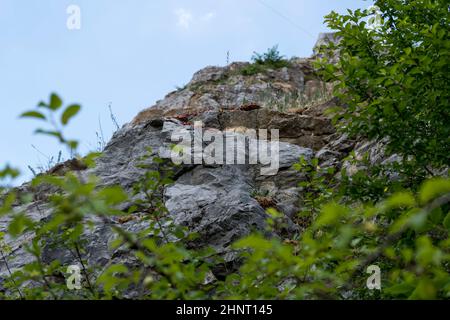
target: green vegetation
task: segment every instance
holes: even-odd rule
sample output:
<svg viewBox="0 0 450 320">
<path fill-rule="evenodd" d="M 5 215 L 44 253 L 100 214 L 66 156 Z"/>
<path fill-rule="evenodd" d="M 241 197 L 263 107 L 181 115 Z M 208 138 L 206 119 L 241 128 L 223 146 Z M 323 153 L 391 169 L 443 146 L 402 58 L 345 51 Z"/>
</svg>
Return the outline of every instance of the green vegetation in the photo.
<svg viewBox="0 0 450 320">
<path fill-rule="evenodd" d="M 340 99 L 342 107 L 335 117 L 347 132 L 368 137 L 370 139 L 388 138 L 388 151 L 402 154 L 406 160 L 412 156 L 417 166 L 430 172 L 430 168 L 439 168 L 450 163 L 450 32 L 448 0 L 417 0 L 409 1 L 379 0 L 374 3 L 380 10 L 381 24 L 376 28 L 367 28 L 366 18 L 371 16 L 371 11 L 364 10 L 349 11 L 345 16 L 333 12 L 326 17 L 326 22 L 342 38 L 340 43 L 341 51 L 339 62 L 335 64 L 328 64 L 325 58 L 319 65 L 322 69 L 322 74 L 327 80 L 337 82 L 335 93 Z M 333 45 L 328 50 L 337 49 Z"/>
<path fill-rule="evenodd" d="M 245 76 L 249 76 L 264 72 L 269 69 L 279 69 L 284 67 L 288 67 L 290 65 L 289 61 L 282 56 L 278 50 L 278 46 L 271 47 L 266 53 L 260 54 L 255 52 L 252 58 L 252 64 L 246 66 L 240 70 L 241 74 Z"/>
<path fill-rule="evenodd" d="M 321 168 L 317 159 L 310 162 L 303 159 L 294 167 L 307 177 L 300 185 L 304 189 L 303 208 L 298 217 L 309 219 L 297 236 L 287 241 L 254 234 L 235 243 L 233 247 L 241 253 L 243 262 L 239 270 L 230 274 L 224 280 L 205 281 L 211 274 L 212 268 L 222 262 L 212 249 L 190 250 L 186 245 L 197 237 L 172 223 L 159 195 L 163 187 L 171 183 L 173 165 L 153 156 L 151 150 L 142 159 L 142 168 L 148 171 L 136 184 L 132 194 L 128 194 L 118 186 L 99 187 L 95 177 L 84 178 L 72 172 L 62 177 L 43 175 L 33 179 L 33 186 L 50 185 L 60 190 L 49 198 L 51 217 L 41 222 L 34 221 L 23 212 L 15 212 L 11 206 L 18 201 L 24 203 L 31 201 L 31 195 L 18 197 L 14 190 L 9 190 L 3 198 L 0 215 L 8 214 L 12 218 L 7 231 L 9 237 L 17 237 L 31 231 L 35 236 L 26 248 L 36 259 L 17 271 L 12 271 L 5 283 L 7 291 L 2 298 L 47 299 L 99 299 L 126 298 L 132 288 L 137 299 L 237 299 L 295 299 L 342 298 L 346 295 L 351 298 L 448 298 L 450 291 L 449 254 L 450 242 L 450 179 L 434 178 L 424 183 L 417 193 L 405 190 L 394 193 L 386 199 L 373 204 L 358 202 L 340 195 L 339 186 L 333 178 L 333 170 Z M 100 274 L 94 273 L 98 266 L 89 265 L 86 256 L 86 232 L 94 227 L 94 220 L 99 220 L 116 232 L 116 237 L 109 245 L 113 248 L 120 248 L 132 255 L 137 263 L 132 265 L 120 263 L 111 264 Z M 57 275 L 66 274 L 65 266 L 56 260 L 47 265 L 42 258 L 42 249 L 49 246 L 70 252 L 82 267 L 83 283 L 82 290 L 70 291 Z M 365 287 L 365 268 L 375 262 L 383 269 L 383 291 L 368 291 Z M 132 233 L 111 220 L 128 216 L 135 212 L 146 213 L 136 218 L 148 222 L 143 230 Z M 280 228 L 283 224 L 282 214 L 273 209 L 268 209 L 268 230 Z M 2 259 L 8 266 L 7 253 L 11 251 L 2 232 L 0 236 L 0 251 Z M 146 195 L 124 211 L 117 210 L 117 205 L 131 200 L 138 192 Z M 62 132 L 48 133 L 71 148 L 75 144 L 65 139 Z M 79 160 L 92 167 L 98 154 L 91 154 Z M 6 168 L 0 173 L 1 178 L 17 176 L 16 170 Z M 149 157 L 157 167 L 148 167 Z"/>
<path fill-rule="evenodd" d="M 42 175 L 32 181 L 34 187 L 45 185 L 59 190 L 48 199 L 51 216 L 39 223 L 12 207 L 20 203 L 29 203 L 34 195 L 19 194 L 12 188 L 1 188 L 0 216 L 8 215 L 11 219 L 7 230 L 0 234 L 0 257 L 10 273 L 3 285 L 7 290 L 0 295 L 4 299 L 104 299 L 121 298 L 156 299 L 450 299 L 450 182 L 448 178 L 449 152 L 448 57 L 450 50 L 447 2 L 426 0 L 405 1 L 379 0 L 375 4 L 381 9 L 383 24 L 377 29 L 367 29 L 364 22 L 370 13 L 358 10 L 345 15 L 331 14 L 326 18 L 330 26 L 340 32 L 342 50 L 338 64 L 318 63 L 325 76 L 336 82 L 336 93 L 343 105 L 334 119 L 343 132 L 388 142 L 388 152 L 400 155 L 402 160 L 388 164 L 375 164 L 352 153 L 346 160 L 357 169 L 351 174 L 344 168 L 339 172 L 321 166 L 320 161 L 302 159 L 293 167 L 306 177 L 298 183 L 302 190 L 302 210 L 295 219 L 302 230 L 291 239 L 268 238 L 262 230 L 234 243 L 233 247 L 242 257 L 241 266 L 220 279 L 211 278 L 212 270 L 224 261 L 212 249 L 194 250 L 187 245 L 197 236 L 171 222 L 160 196 L 163 187 L 172 183 L 172 164 L 153 156 L 150 149 L 141 166 L 147 173 L 134 187 L 134 193 L 130 194 L 118 186 L 100 187 L 95 177 L 86 178 L 74 172 L 61 177 Z M 109 245 L 131 254 L 133 263 L 111 263 L 101 275 L 94 272 L 97 266 L 89 265 L 86 255 L 86 232 L 94 227 L 94 221 L 100 221 L 115 232 L 116 237 Z M 54 93 L 48 103 L 40 103 L 38 109 L 22 114 L 48 123 L 51 129 L 39 129 L 37 133 L 54 137 L 77 155 L 77 141 L 65 137 L 63 129 L 80 108 L 73 105 L 62 110 L 62 100 Z M 69 291 L 60 276 L 67 273 L 60 261 L 43 262 L 42 248 L 52 246 L 67 250 L 82 267 L 83 281 L 81 290 Z M 35 235 L 25 247 L 35 259 L 20 270 L 10 270 L 8 260 L 8 240 L 24 234 Z M 132 215 L 137 212 L 146 213 L 135 217 L 146 222 L 144 230 L 132 232 L 111 221 Z M 382 270 L 382 290 L 366 289 L 367 267 L 374 264 Z M 276 230 L 284 224 L 283 214 L 268 208 L 267 230 Z M 255 58 L 255 65 L 266 66 L 280 58 L 276 50 Z M 0 182 L 15 178 L 19 172 L 9 167 L 0 170 Z M 90 154 L 78 160 L 94 167 L 97 154 Z M 118 210 L 119 205 L 131 201 L 126 210 Z M 146 195 L 143 199 L 133 200 L 138 193 Z M 150 157 L 155 166 L 148 166 Z"/>
</svg>

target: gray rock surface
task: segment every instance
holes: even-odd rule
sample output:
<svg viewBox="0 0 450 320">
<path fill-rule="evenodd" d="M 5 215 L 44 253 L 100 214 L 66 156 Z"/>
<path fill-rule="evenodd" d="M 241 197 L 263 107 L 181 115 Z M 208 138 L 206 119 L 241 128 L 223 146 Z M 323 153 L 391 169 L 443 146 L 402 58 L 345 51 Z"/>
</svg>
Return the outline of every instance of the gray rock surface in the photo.
<svg viewBox="0 0 450 320">
<path fill-rule="evenodd" d="M 264 231 L 267 216 L 264 207 L 257 199 L 256 194 L 265 194 L 272 199 L 277 209 L 285 215 L 285 229 L 272 233 L 272 237 L 299 231 L 290 219 L 298 210 L 300 190 L 297 183 L 304 177 L 291 167 L 302 155 L 307 159 L 317 156 L 328 165 L 341 166 L 341 161 L 354 146 L 354 142 L 336 133 L 329 119 L 323 114 L 323 110 L 335 103 L 328 95 L 331 87 L 317 79 L 310 59 L 293 58 L 289 68 L 270 70 L 250 76 L 244 76 L 240 71 L 249 63 L 233 63 L 225 67 L 208 67 L 196 73 L 186 87 L 171 93 L 152 107 L 143 111 L 131 122 L 114 134 L 94 169 L 81 170 L 77 173 L 86 178 L 93 173 L 100 179 L 100 186 L 120 185 L 129 192 L 146 171 L 138 166 L 142 158 L 150 147 L 154 156 L 169 159 L 171 155 L 172 134 L 178 132 L 192 133 L 192 123 L 198 119 L 208 128 L 218 130 L 224 135 L 241 135 L 245 129 L 278 129 L 280 134 L 279 153 L 280 169 L 273 175 L 261 175 L 261 165 L 223 165 L 185 164 L 176 168 L 174 183 L 165 188 L 160 196 L 176 224 L 186 227 L 200 236 L 193 245 L 200 247 L 211 246 L 225 255 L 227 262 L 236 258 L 228 252 L 231 243 L 255 230 Z M 84 234 L 87 241 L 86 256 L 89 262 L 100 269 L 113 262 L 138 263 L 121 249 L 113 250 L 108 246 L 114 237 L 111 226 L 100 221 L 94 221 L 94 228 Z M 48 219 L 50 212 L 45 201 L 56 190 L 45 186 L 35 189 L 35 200 L 25 207 L 15 207 L 16 211 L 23 211 L 36 220 Z M 16 270 L 33 259 L 23 247 L 32 240 L 33 234 L 28 234 L 18 239 L 6 239 L 13 250 L 7 257 L 12 271 Z M 44 249 L 44 259 L 49 262 L 58 259 L 66 265 L 75 260 L 72 254 L 49 244 Z M 131 231 L 144 230 L 149 222 L 136 218 L 120 225 Z M 5 263 L 0 260 L 0 281 L 8 275 Z M 0 231 L 7 227 L 10 217 L 0 217 Z M 23 194 L 32 189 L 28 183 L 17 189 Z M 150 157 L 146 162 L 150 168 L 156 168 Z M 121 209 L 125 209 L 132 203 L 125 203 Z M 110 224 L 119 224 L 115 219 L 111 219 Z M 135 212 L 136 217 L 143 213 Z"/>
<path fill-rule="evenodd" d="M 253 230 L 264 230 L 267 216 L 264 209 L 252 196 L 253 192 L 269 182 L 273 183 L 272 193 L 274 197 L 282 194 L 286 198 L 285 188 L 289 189 L 293 187 L 292 182 L 284 186 L 283 179 L 279 179 L 277 175 L 261 177 L 259 165 L 215 165 L 211 166 L 195 165 L 183 165 L 177 170 L 175 183 L 167 187 L 162 196 L 166 206 L 175 224 L 187 227 L 190 231 L 198 233 L 201 237 L 195 242 L 198 247 L 212 246 L 219 252 L 226 252 L 232 242 L 248 234 Z M 99 178 L 101 186 L 119 185 L 130 191 L 133 185 L 145 172 L 136 165 L 141 162 L 140 158 L 146 154 L 148 148 L 153 149 L 153 154 L 167 159 L 170 155 L 171 134 L 183 130 L 192 131 L 192 127 L 175 120 L 160 120 L 132 126 L 127 126 L 116 132 L 97 162 L 96 168 L 78 172 L 84 177 L 94 174 Z M 96 222 L 94 230 L 86 233 L 87 245 L 87 258 L 90 263 L 101 267 L 117 259 L 118 253 L 109 249 L 109 243 L 115 238 L 111 228 L 101 222 Z M 288 170 L 302 155 L 308 158 L 312 158 L 313 150 L 281 142 L 279 148 L 280 172 Z M 23 247 L 32 237 L 32 233 L 10 242 L 13 250 L 8 259 L 11 269 L 16 270 L 33 259 Z M 58 259 L 61 263 L 69 265 L 76 260 L 73 254 L 50 244 L 44 249 L 43 258 L 46 263 Z M 43 201 L 37 201 L 22 209 L 32 218 L 38 220 L 47 219 L 50 213 Z M 126 223 L 126 228 L 135 231 L 144 229 L 146 225 L 143 221 L 137 219 Z M 0 261 L 0 277 L 5 277 L 7 273 L 6 266 Z M 43 199 L 55 190 L 42 190 L 38 192 Z M 289 228 L 286 232 L 295 232 L 296 228 L 287 216 Z M 0 228 L 6 228 L 9 217 L 0 219 Z M 297 196 L 292 193 L 292 197 L 284 202 L 292 202 Z M 121 254 L 122 262 L 131 258 Z M 23 185 L 22 189 L 28 189 L 29 185 Z M 278 208 L 283 209 L 283 201 Z M 150 158 L 148 164 L 152 163 Z"/>
</svg>

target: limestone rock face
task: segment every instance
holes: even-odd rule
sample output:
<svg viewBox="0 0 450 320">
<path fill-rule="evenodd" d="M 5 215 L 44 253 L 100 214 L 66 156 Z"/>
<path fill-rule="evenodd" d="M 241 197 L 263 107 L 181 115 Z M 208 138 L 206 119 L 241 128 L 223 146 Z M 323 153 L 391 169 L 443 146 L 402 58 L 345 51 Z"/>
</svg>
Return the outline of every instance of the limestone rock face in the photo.
<svg viewBox="0 0 450 320">
<path fill-rule="evenodd" d="M 265 230 L 266 211 L 253 196 L 254 191 L 270 186 L 270 194 L 275 199 L 279 198 L 280 209 L 286 203 L 292 203 L 296 196 L 286 199 L 286 195 L 296 188 L 295 173 L 290 167 L 302 156 L 312 158 L 313 150 L 295 145 L 281 142 L 279 148 L 279 173 L 289 175 L 291 179 L 283 179 L 276 175 L 266 177 L 261 175 L 260 165 L 183 165 L 177 169 L 175 183 L 167 187 L 161 195 L 170 214 L 176 224 L 186 227 L 200 236 L 195 245 L 200 247 L 211 246 L 219 252 L 226 254 L 230 244 L 254 230 Z M 82 178 L 94 174 L 100 179 L 100 186 L 119 185 L 126 190 L 131 190 L 133 185 L 146 172 L 138 166 L 149 147 L 153 150 L 153 155 L 163 158 L 168 158 L 170 154 L 171 134 L 182 130 L 192 131 L 192 126 L 183 124 L 179 121 L 167 119 L 159 121 L 154 120 L 147 123 L 124 127 L 115 134 L 105 149 L 95 168 L 78 171 Z M 102 267 L 120 257 L 121 261 L 128 261 L 129 257 L 119 250 L 111 250 L 108 245 L 114 237 L 111 227 L 98 220 L 94 229 L 85 235 L 88 240 L 87 255 L 88 262 Z M 33 257 L 24 250 L 24 246 L 32 237 L 32 233 L 11 241 L 12 253 L 8 258 L 10 267 L 14 269 L 32 261 Z M 57 259 L 64 264 L 69 264 L 75 260 L 69 252 L 50 245 L 43 250 L 43 258 L 46 263 Z M 46 220 L 50 213 L 44 200 L 38 200 L 25 207 L 16 209 L 24 211 L 35 220 Z M 123 224 L 127 230 L 136 231 L 145 229 L 145 222 L 139 218 L 140 212 L 135 212 L 137 218 Z M 287 229 L 282 232 L 297 232 L 296 227 L 286 215 Z M 44 199 L 55 190 L 37 190 L 37 195 Z M 0 229 L 6 229 L 9 218 L 0 218 Z M 0 264 L 0 278 L 7 275 L 6 265 Z M 20 188 L 25 192 L 31 187 L 27 184 Z M 152 167 L 152 158 L 146 162 Z M 110 224 L 121 223 L 113 219 Z M 223 135 L 230 134 L 224 131 Z"/>
<path fill-rule="evenodd" d="M 342 160 L 353 148 L 356 143 L 336 132 L 324 110 L 337 103 L 331 96 L 332 86 L 321 81 L 314 73 L 312 58 L 292 58 L 288 67 L 275 70 L 268 69 L 252 75 L 245 75 L 242 71 L 250 63 L 233 63 L 225 67 L 208 67 L 196 73 L 186 87 L 169 94 L 155 105 L 143 111 L 114 135 L 108 144 L 94 169 L 77 168 L 77 173 L 86 178 L 93 173 L 99 178 L 101 186 L 119 185 L 129 192 L 146 171 L 138 166 L 149 147 L 154 155 L 168 160 L 171 154 L 172 134 L 179 132 L 192 132 L 195 121 L 201 121 L 205 129 L 215 130 L 220 135 L 244 135 L 247 129 L 279 129 L 279 168 L 274 175 L 261 175 L 261 164 L 183 164 L 175 169 L 175 182 L 165 188 L 160 196 L 174 221 L 200 236 L 192 245 L 199 247 L 211 246 L 224 255 L 226 261 L 231 261 L 235 258 L 229 248 L 231 243 L 255 230 L 265 231 L 267 201 L 285 215 L 285 227 L 271 235 L 279 237 L 299 230 L 291 219 L 299 209 L 299 196 L 302 192 L 297 183 L 305 177 L 291 168 L 302 156 L 308 159 L 316 156 L 329 166 L 342 166 Z M 110 249 L 109 244 L 114 237 L 110 225 L 119 224 L 130 232 L 146 229 L 148 222 L 139 218 L 144 213 L 136 212 L 135 218 L 123 223 L 112 218 L 108 225 L 101 221 L 94 221 L 94 228 L 85 235 L 88 243 L 86 255 L 89 263 L 99 266 L 100 272 L 107 264 L 116 262 L 137 263 L 125 251 Z M 32 219 L 40 220 L 48 219 L 50 212 L 45 200 L 56 190 L 46 187 L 39 187 L 31 204 L 15 209 L 26 212 Z M 10 267 L 14 270 L 33 260 L 24 249 L 24 245 L 32 239 L 32 233 L 17 239 L 7 239 L 12 249 L 8 257 Z M 47 262 L 57 259 L 64 264 L 70 264 L 74 260 L 70 253 L 50 245 L 44 249 L 44 258 Z M 0 291 L 3 278 L 9 273 L 4 263 L 0 260 Z M 0 231 L 6 228 L 10 218 L 0 216 Z M 17 190 L 24 193 L 32 188 L 26 183 Z M 150 169 L 156 167 L 151 156 L 147 161 Z M 124 203 L 120 209 L 126 210 L 133 203 Z M 319 41 L 328 41 L 331 37 L 322 35 Z M 264 202 L 258 195 L 264 194 Z"/>
<path fill-rule="evenodd" d="M 268 69 L 252 75 L 244 75 L 243 71 L 250 63 L 233 63 L 225 67 L 207 67 L 195 73 L 192 79 L 185 87 L 170 93 L 162 100 L 158 101 L 155 105 L 140 112 L 131 123 L 135 125 L 160 117 L 182 117 L 190 119 L 195 116 L 210 112 L 225 112 L 244 109 L 249 105 L 258 106 L 262 109 L 294 113 L 307 113 L 312 110 L 315 105 L 327 102 L 330 98 L 332 88 L 330 84 L 320 81 L 314 72 L 310 59 L 302 59 L 294 58 L 289 61 L 289 66 L 276 70 Z"/>
</svg>

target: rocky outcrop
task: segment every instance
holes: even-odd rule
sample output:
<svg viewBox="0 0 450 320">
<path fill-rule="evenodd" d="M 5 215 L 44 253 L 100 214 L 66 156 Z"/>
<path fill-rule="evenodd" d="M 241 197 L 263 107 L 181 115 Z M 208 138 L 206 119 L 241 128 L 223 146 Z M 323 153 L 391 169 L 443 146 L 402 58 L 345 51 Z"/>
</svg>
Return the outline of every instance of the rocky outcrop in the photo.
<svg viewBox="0 0 450 320">
<path fill-rule="evenodd" d="M 183 165 L 177 169 L 175 183 L 166 188 L 162 196 L 170 214 L 176 224 L 187 227 L 190 231 L 198 233 L 200 237 L 195 241 L 197 246 L 211 246 L 233 260 L 234 256 L 226 255 L 229 245 L 236 240 L 248 234 L 253 230 L 264 230 L 266 217 L 265 209 L 252 194 L 264 189 L 279 205 L 280 210 L 285 211 L 288 228 L 279 232 L 296 232 L 296 227 L 288 217 L 294 212 L 296 183 L 300 178 L 291 167 L 301 156 L 312 158 L 313 150 L 286 143 L 280 143 L 280 170 L 277 176 L 261 176 L 259 166 L 243 165 Z M 131 190 L 133 185 L 146 171 L 138 166 L 149 147 L 154 150 L 153 156 L 167 158 L 170 153 L 171 133 L 178 130 L 192 130 L 191 126 L 172 119 L 152 121 L 131 126 L 126 126 L 117 132 L 105 149 L 95 168 L 78 171 L 83 179 L 94 173 L 100 180 L 100 185 L 120 185 L 127 190 Z M 94 265 L 103 266 L 120 257 L 128 259 L 126 254 L 109 249 L 108 244 L 115 238 L 111 228 L 98 220 L 93 231 L 86 235 L 89 244 L 86 253 L 89 262 Z M 35 191 L 37 200 L 26 206 L 15 208 L 19 211 L 25 211 L 32 218 L 38 220 L 46 220 L 50 213 L 46 205 L 45 198 L 56 190 L 43 188 Z M 13 251 L 8 259 L 11 268 L 15 269 L 32 260 L 32 256 L 25 251 L 23 245 L 28 242 L 32 233 L 10 242 Z M 44 249 L 43 259 L 47 262 L 57 259 L 64 264 L 70 264 L 74 258 L 68 251 L 50 246 Z M 124 223 L 118 220 L 111 220 L 110 224 L 119 224 L 128 230 L 137 231 L 145 228 L 146 222 L 140 219 L 140 212 L 135 212 L 136 218 Z M 0 221 L 0 229 L 6 229 L 9 219 L 3 217 Z M 0 277 L 6 275 L 5 265 L 0 263 Z M 25 185 L 20 188 L 24 193 L 30 189 L 30 185 Z M 150 157 L 148 164 L 153 163 Z M 124 203 L 123 210 L 128 205 Z"/>
<path fill-rule="evenodd" d="M 243 69 L 249 65 L 248 63 L 233 63 L 225 67 L 208 67 L 196 73 L 191 80 L 185 87 L 171 93 L 151 107 L 140 112 L 131 123 L 134 125 L 162 117 L 183 117 L 189 119 L 207 112 L 224 112 L 238 110 L 250 104 L 258 106 L 262 109 L 301 114 L 308 114 L 317 104 L 324 103 L 330 100 L 331 92 L 331 85 L 320 81 L 314 73 L 310 59 L 304 59 L 294 58 L 289 61 L 289 66 L 276 70 L 268 69 L 263 72 L 249 76 L 242 73 Z"/>
<path fill-rule="evenodd" d="M 179 131 L 192 132 L 194 121 L 201 121 L 206 129 L 214 129 L 221 135 L 245 135 L 245 129 L 278 129 L 280 138 L 279 151 L 279 169 L 275 175 L 261 175 L 261 165 L 241 164 L 237 165 L 217 164 L 184 164 L 176 168 L 174 183 L 163 190 L 161 196 L 174 222 L 200 235 L 193 245 L 198 247 L 211 246 L 224 255 L 226 261 L 232 262 L 235 258 L 229 247 L 232 242 L 248 234 L 253 230 L 264 230 L 267 216 L 265 210 L 269 206 L 274 206 L 285 215 L 286 225 L 271 236 L 279 236 L 300 231 L 290 218 L 299 210 L 299 182 L 303 177 L 291 167 L 302 156 L 309 160 L 315 155 L 328 165 L 341 166 L 341 161 L 353 148 L 355 143 L 336 133 L 331 121 L 325 116 L 323 111 L 337 102 L 331 97 L 331 85 L 323 82 L 315 75 L 310 58 L 289 60 L 289 67 L 273 70 L 269 69 L 253 75 L 245 75 L 241 72 L 249 63 L 233 63 L 225 67 L 208 67 L 196 73 L 185 87 L 169 94 L 155 105 L 141 112 L 128 124 L 115 133 L 105 149 L 95 168 L 76 167 L 77 173 L 86 178 L 93 173 L 98 177 L 102 186 L 119 185 L 130 191 L 146 170 L 138 165 L 149 148 L 154 152 L 146 162 L 152 168 L 152 157 L 170 158 L 172 134 Z M 88 240 L 87 257 L 90 264 L 99 266 L 99 270 L 106 265 L 115 261 L 133 262 L 126 252 L 110 249 L 109 244 L 113 238 L 111 227 L 102 221 L 95 221 L 95 227 L 85 235 Z M 35 199 L 31 204 L 15 208 L 38 220 L 47 219 L 50 213 L 45 199 L 56 190 L 46 187 L 41 187 L 35 191 Z M 11 269 L 16 270 L 33 259 L 24 249 L 24 245 L 33 237 L 31 233 L 17 239 L 7 239 L 13 249 L 8 258 Z M 49 261 L 58 259 L 64 264 L 70 264 L 73 259 L 69 253 L 52 245 L 44 248 L 44 260 Z M 130 231 L 143 230 L 148 222 L 140 218 L 142 213 L 136 212 L 134 218 L 127 221 L 111 219 L 110 224 L 118 224 Z M 69 170 L 76 170 L 69 165 L 56 168 L 52 174 L 63 174 Z M 6 265 L 0 261 L 0 280 L 7 275 Z M 10 218 L 3 216 L 0 220 L 0 230 L 7 227 Z M 19 188 L 19 192 L 26 192 L 32 188 L 28 183 Z M 121 209 L 126 209 L 132 203 L 125 203 Z"/>
</svg>

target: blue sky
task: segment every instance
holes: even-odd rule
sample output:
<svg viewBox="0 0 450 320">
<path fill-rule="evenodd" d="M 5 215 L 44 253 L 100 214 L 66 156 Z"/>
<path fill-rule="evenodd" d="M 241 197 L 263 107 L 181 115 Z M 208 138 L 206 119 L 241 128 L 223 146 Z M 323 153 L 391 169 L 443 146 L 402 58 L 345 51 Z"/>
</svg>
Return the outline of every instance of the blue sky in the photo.
<svg viewBox="0 0 450 320">
<path fill-rule="evenodd" d="M 367 8 L 370 2 L 359 0 L 171 0 L 131 0 L 127 1 L 109 0 L 0 0 L 0 167 L 8 163 L 20 168 L 23 174 L 20 181 L 31 177 L 27 166 L 46 165 L 47 157 L 56 156 L 61 148 L 53 139 L 33 135 L 37 121 L 18 119 L 20 112 L 33 108 L 41 100 L 47 99 L 51 92 L 56 92 L 68 103 L 78 102 L 83 106 L 81 114 L 73 121 L 67 134 L 80 140 L 82 153 L 95 149 L 100 119 L 105 137 L 109 139 L 114 127 L 107 108 L 110 103 L 120 124 L 128 122 L 142 109 L 152 105 L 176 87 L 187 83 L 194 72 L 208 65 L 225 65 L 228 50 L 232 61 L 248 61 L 254 51 L 261 52 L 277 43 L 284 56 L 309 56 L 319 32 L 327 31 L 322 18 L 332 10 L 344 12 L 346 8 Z M 66 9 L 71 3 L 81 8 L 81 30 L 67 30 L 66 23 L 68 16 Z"/>
</svg>

